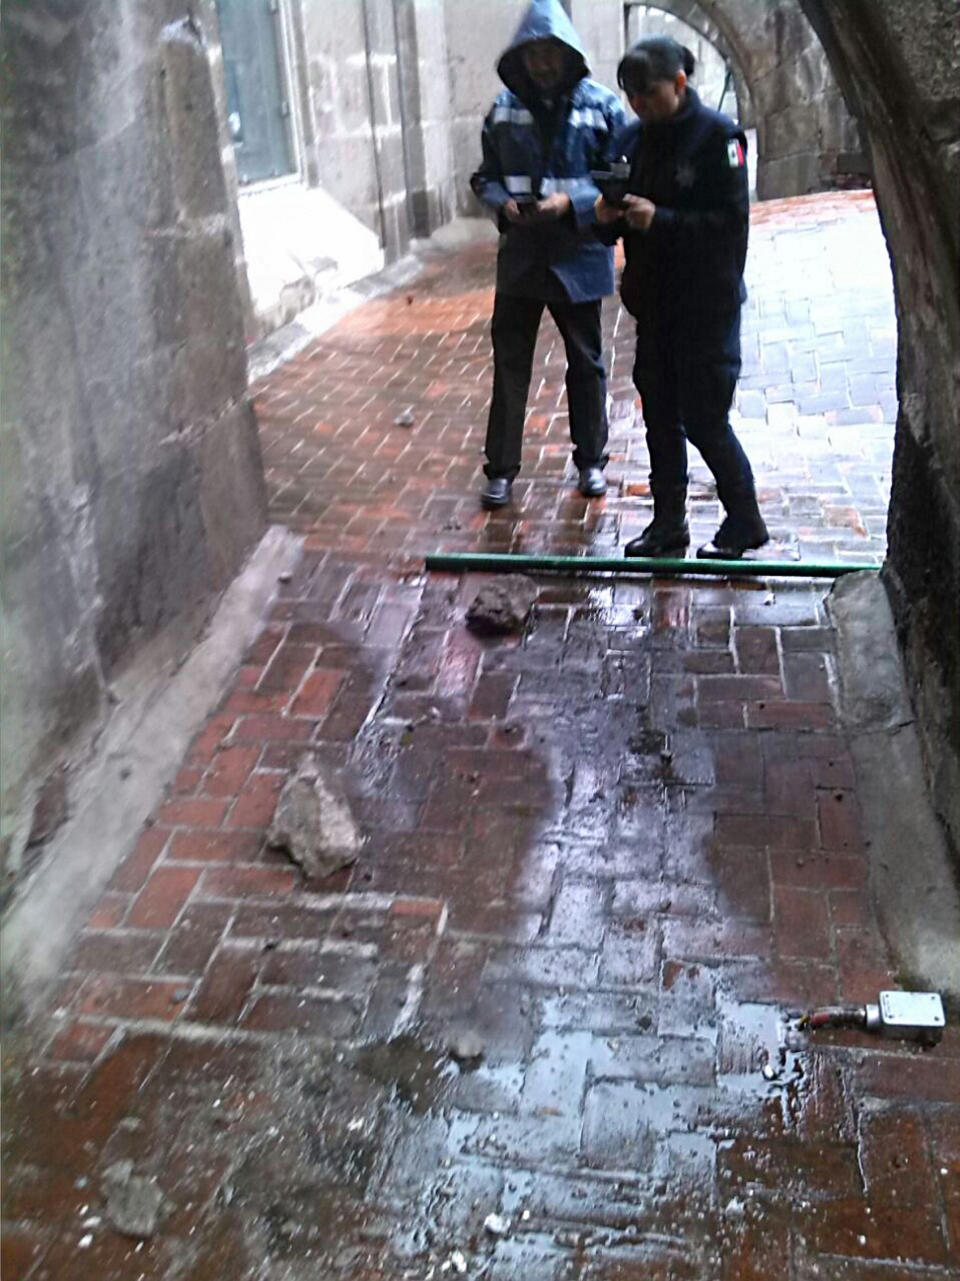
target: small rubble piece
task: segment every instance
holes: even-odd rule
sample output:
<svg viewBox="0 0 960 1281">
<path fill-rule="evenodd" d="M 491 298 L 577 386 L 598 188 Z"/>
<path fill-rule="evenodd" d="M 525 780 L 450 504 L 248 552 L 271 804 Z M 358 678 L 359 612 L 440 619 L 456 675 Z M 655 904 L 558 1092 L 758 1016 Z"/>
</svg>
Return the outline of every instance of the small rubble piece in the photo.
<svg viewBox="0 0 960 1281">
<path fill-rule="evenodd" d="M 451 1034 L 446 1045 L 451 1056 L 456 1062 L 466 1065 L 476 1065 L 483 1056 L 484 1052 L 484 1044 L 477 1033 L 471 1030 L 458 1030 Z"/>
<path fill-rule="evenodd" d="M 466 1258 L 462 1251 L 458 1250 L 454 1250 L 441 1268 L 442 1273 L 452 1270 L 457 1274 L 462 1275 L 466 1273 L 468 1267 Z"/>
<path fill-rule="evenodd" d="M 483 1226 L 486 1231 L 491 1235 L 497 1237 L 503 1237 L 508 1235 L 510 1228 L 510 1222 L 502 1215 L 492 1213 L 486 1216 Z"/>
<path fill-rule="evenodd" d="M 106 1200 L 106 1215 L 113 1228 L 122 1235 L 143 1239 L 149 1238 L 156 1232 L 163 1203 L 163 1195 L 153 1178 L 133 1175 L 133 1161 L 123 1160 L 110 1165 L 103 1174 L 102 1186 Z"/>
<path fill-rule="evenodd" d="M 413 427 L 415 420 L 412 407 L 406 407 L 394 420 L 394 424 L 403 427 Z"/>
<path fill-rule="evenodd" d="M 507 578 L 501 578 L 482 587 L 468 608 L 466 616 L 467 625 L 476 632 L 489 635 L 517 633 L 523 631 L 538 595 L 538 587 L 528 576 L 512 575 Z"/>
<path fill-rule="evenodd" d="M 269 846 L 287 851 L 292 861 L 300 866 L 309 879 L 323 879 L 340 869 L 355 863 L 362 849 L 362 837 L 354 821 L 347 799 L 336 782 L 310 754 L 303 758 L 297 772 L 286 784 L 280 795 L 268 839 Z"/>
</svg>

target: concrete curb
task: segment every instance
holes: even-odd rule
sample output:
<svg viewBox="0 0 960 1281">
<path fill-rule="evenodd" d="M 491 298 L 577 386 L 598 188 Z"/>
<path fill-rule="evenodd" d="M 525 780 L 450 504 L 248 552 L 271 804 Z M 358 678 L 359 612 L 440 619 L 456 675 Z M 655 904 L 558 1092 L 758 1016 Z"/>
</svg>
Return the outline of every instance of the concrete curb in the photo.
<svg viewBox="0 0 960 1281">
<path fill-rule="evenodd" d="M 32 1006 L 55 975 L 70 941 L 113 872 L 133 846 L 145 822 L 180 765 L 187 746 L 208 717 L 246 650 L 261 628 L 264 612 L 276 589 L 279 574 L 291 568 L 299 557 L 303 540 L 283 527 L 272 525 L 224 595 L 208 627 L 184 663 L 171 677 L 168 664 L 158 664 L 155 648 L 146 653 L 123 678 L 126 696 L 99 739 L 93 756 L 71 781 L 71 794 L 81 802 L 47 847 L 34 877 L 21 890 L 4 923 L 0 956 L 3 974 L 5 1021 Z"/>
<path fill-rule="evenodd" d="M 863 573 L 839 579 L 826 603 L 837 634 L 841 721 L 849 737 L 863 814 L 863 828 L 870 855 L 870 883 L 881 928 L 897 959 L 904 984 L 939 991 L 954 1012 L 960 1010 L 960 897 L 944 834 L 929 797 L 917 733 L 898 648 L 892 613 L 879 575 Z"/>
</svg>

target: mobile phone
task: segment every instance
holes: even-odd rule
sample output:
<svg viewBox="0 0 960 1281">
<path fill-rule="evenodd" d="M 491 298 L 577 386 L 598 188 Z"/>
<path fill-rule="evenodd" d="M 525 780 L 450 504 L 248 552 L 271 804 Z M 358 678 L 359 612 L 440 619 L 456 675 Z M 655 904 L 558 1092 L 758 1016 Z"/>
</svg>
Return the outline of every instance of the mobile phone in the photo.
<svg viewBox="0 0 960 1281">
<path fill-rule="evenodd" d="M 591 171 L 590 176 L 595 185 L 600 191 L 607 204 L 614 206 L 620 206 L 628 193 L 629 181 L 629 175 L 623 176 L 611 171 Z"/>
</svg>

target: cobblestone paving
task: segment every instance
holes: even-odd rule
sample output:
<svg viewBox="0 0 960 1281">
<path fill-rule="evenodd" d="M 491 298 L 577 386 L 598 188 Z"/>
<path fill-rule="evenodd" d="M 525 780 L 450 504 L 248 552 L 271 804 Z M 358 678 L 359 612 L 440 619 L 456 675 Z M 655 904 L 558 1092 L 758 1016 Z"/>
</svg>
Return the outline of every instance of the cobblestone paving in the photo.
<svg viewBox="0 0 960 1281">
<path fill-rule="evenodd" d="M 535 615 L 522 637 L 480 640 L 462 626 L 477 580 L 421 573 L 422 553 L 435 547 L 611 551 L 645 522 L 645 460 L 629 377 L 629 330 L 611 304 L 615 438 L 611 496 L 589 504 L 571 491 L 557 343 L 545 333 L 516 508 L 487 516 L 475 504 L 488 377 L 489 250 L 434 258 L 410 293 L 370 303 L 257 388 L 274 513 L 306 533 L 304 558 L 168 793 L 82 931 L 45 1019 L 8 1050 L 3 1277 L 394 1281 L 464 1275 L 496 1281 L 882 1280 L 960 1276 L 960 1036 L 954 1027 L 931 1053 L 842 1032 L 808 1040 L 788 1028 L 791 1011 L 836 999 L 863 1000 L 898 982 L 874 916 L 854 771 L 835 713 L 836 657 L 821 584 L 541 579 Z M 849 195 L 766 206 L 756 220 L 741 423 L 783 554 L 880 559 L 892 429 L 894 324 L 882 241 L 868 199 Z M 356 868 L 310 884 L 264 841 L 279 789 L 307 747 L 340 773 L 368 842 Z M 167 1201 L 157 1233 L 140 1242 L 109 1229 L 100 1186 L 105 1169 L 122 1159 L 161 1185 Z M 706 538 L 717 520 L 716 499 L 698 472 L 694 524 Z M 414 428 L 392 421 L 409 404 Z"/>
</svg>

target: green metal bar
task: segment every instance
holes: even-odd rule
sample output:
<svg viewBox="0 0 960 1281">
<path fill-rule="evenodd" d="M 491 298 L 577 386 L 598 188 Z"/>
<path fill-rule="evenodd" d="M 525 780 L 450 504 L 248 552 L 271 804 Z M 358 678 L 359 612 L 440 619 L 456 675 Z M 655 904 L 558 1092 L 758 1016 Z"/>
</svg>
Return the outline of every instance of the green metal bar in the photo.
<svg viewBox="0 0 960 1281">
<path fill-rule="evenodd" d="M 616 573 L 665 577 L 698 575 L 732 577 L 752 576 L 756 577 L 837 578 L 850 573 L 880 570 L 877 564 L 826 563 L 793 561 L 766 561 L 745 559 L 721 560 L 686 558 L 641 558 L 482 553 L 435 553 L 426 557 L 425 566 L 428 571 L 465 572 L 552 572 L 568 574 L 595 573 Z"/>
</svg>

